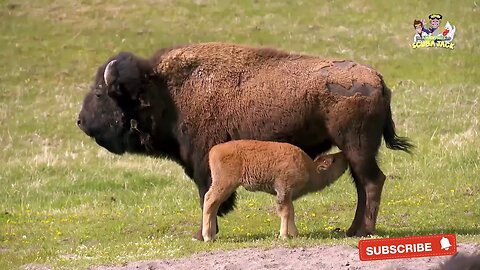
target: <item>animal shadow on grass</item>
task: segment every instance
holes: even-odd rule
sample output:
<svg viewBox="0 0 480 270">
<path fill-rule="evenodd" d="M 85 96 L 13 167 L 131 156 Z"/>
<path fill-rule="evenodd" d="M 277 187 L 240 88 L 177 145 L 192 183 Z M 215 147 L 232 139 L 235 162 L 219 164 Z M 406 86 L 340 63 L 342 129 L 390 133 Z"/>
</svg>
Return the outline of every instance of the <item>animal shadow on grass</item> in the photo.
<svg viewBox="0 0 480 270">
<path fill-rule="evenodd" d="M 236 243 L 240 243 L 256 241 L 263 241 L 267 240 L 276 239 L 278 235 L 278 233 L 253 233 L 243 232 L 241 233 L 230 233 L 226 235 L 222 235 L 217 238 L 217 242 L 219 240 L 225 242 Z"/>
<path fill-rule="evenodd" d="M 475 235 L 479 233 L 478 228 L 472 227 L 470 228 L 437 228 L 417 230 L 413 229 L 404 229 L 406 230 L 398 229 L 378 229 L 375 234 L 380 237 L 400 237 L 413 236 L 422 235 L 445 234 L 468 235 Z"/>
<path fill-rule="evenodd" d="M 278 238 L 279 234 L 278 232 L 266 233 L 247 233 L 243 232 L 241 233 L 233 233 L 229 235 L 220 236 L 218 239 L 225 242 L 240 243 L 244 242 L 259 241 L 270 240 L 274 239 L 280 241 L 280 242 L 285 241 Z M 317 240 L 326 239 L 341 239 L 346 238 L 345 231 L 338 228 L 337 229 L 331 230 L 302 231 L 300 228 L 298 237 L 293 238 L 289 238 L 290 240 L 301 239 L 319 239 Z"/>
<path fill-rule="evenodd" d="M 436 228 L 419 230 L 411 229 L 377 229 L 374 236 L 382 238 L 405 237 L 412 236 L 442 234 L 471 235 L 477 235 L 479 230 L 473 227 L 471 228 Z M 237 233 L 229 233 L 220 237 L 221 241 L 227 242 L 238 243 L 276 239 L 279 236 L 277 231 L 269 233 L 251 233 L 247 232 Z M 316 240 L 329 239 L 338 239 L 351 238 L 346 236 L 345 229 L 336 228 L 335 230 L 316 229 L 306 231 L 300 229 L 298 239 L 312 239 Z M 289 238 L 293 240 L 297 238 Z"/>
<path fill-rule="evenodd" d="M 463 254 L 457 254 L 451 257 L 450 259 L 445 262 L 440 264 L 438 268 L 434 268 L 434 270 L 473 270 L 480 269 L 480 253 L 478 254 L 467 255 Z"/>
<path fill-rule="evenodd" d="M 348 238 L 346 235 L 346 231 L 342 229 L 338 228 L 331 230 L 319 229 L 301 233 L 300 232 L 300 236 L 303 237 L 310 239 L 319 239 L 317 240 L 326 239 L 339 239 Z"/>
</svg>

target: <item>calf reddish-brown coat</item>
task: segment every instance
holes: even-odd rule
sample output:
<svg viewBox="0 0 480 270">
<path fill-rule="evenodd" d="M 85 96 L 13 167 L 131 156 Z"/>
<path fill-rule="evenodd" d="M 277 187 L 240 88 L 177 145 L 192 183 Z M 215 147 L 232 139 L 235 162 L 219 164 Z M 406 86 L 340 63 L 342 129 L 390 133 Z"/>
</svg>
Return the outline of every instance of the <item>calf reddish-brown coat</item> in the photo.
<svg viewBox="0 0 480 270">
<path fill-rule="evenodd" d="M 206 43 L 161 50 L 151 59 L 143 59 L 128 53 L 120 53 L 107 62 L 99 68 L 92 90 L 85 98 L 78 122 L 79 127 L 102 146 L 115 153 L 133 152 L 156 156 L 167 156 L 177 161 L 197 184 L 202 204 L 211 181 L 207 158 L 208 151 L 213 145 L 236 139 L 250 139 L 287 142 L 298 146 L 310 156 L 314 157 L 336 145 L 343 151 L 349 162 L 357 189 L 358 201 L 356 215 L 347 235 L 365 235 L 374 231 L 381 193 L 385 177 L 377 165 L 375 158 L 383 136 L 389 148 L 408 151 L 410 145 L 407 140 L 396 135 L 390 109 L 390 92 L 377 72 L 369 67 L 345 60 L 329 60 L 312 56 L 286 53 L 272 49 L 256 48 L 232 44 L 216 43 Z M 233 209 L 235 194 L 220 206 L 219 215 L 224 214 Z M 201 238 L 199 231 L 196 238 Z"/>
<path fill-rule="evenodd" d="M 293 200 L 298 198 L 310 192 L 320 191 L 340 177 L 348 167 L 348 163 L 342 153 L 318 156 L 314 161 L 306 153 L 296 146 L 286 143 L 249 140 L 236 140 L 213 146 L 209 153 L 209 164 L 212 178 L 212 182 L 209 190 L 205 196 L 203 212 L 203 223 L 202 234 L 205 241 L 214 240 L 216 232 L 216 224 L 215 220 L 219 206 L 224 201 L 241 185 L 249 191 L 263 191 L 277 196 L 277 208 L 281 221 L 280 237 L 285 238 L 289 235 L 297 237 L 298 231 L 295 225 L 294 216 Z"/>
</svg>

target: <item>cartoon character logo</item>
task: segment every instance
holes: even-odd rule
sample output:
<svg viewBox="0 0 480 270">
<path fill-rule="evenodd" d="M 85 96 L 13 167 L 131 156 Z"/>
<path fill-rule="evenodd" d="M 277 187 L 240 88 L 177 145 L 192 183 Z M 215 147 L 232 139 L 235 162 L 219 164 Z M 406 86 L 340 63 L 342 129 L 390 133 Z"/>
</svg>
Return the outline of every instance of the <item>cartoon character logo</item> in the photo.
<svg viewBox="0 0 480 270">
<path fill-rule="evenodd" d="M 452 41 L 456 30 L 455 26 L 452 26 L 447 20 L 444 31 L 442 33 L 443 37 L 444 35 L 444 40 L 448 41 Z"/>
<path fill-rule="evenodd" d="M 446 22 L 445 27 L 441 30 L 440 26 L 443 16 L 440 14 L 430 14 L 428 17 L 430 21 L 430 26 L 427 28 L 425 28 L 425 20 L 417 19 L 414 20 L 413 25 L 415 32 L 413 39 L 414 43 L 412 44 L 412 48 L 429 47 L 436 47 L 454 49 L 455 44 L 452 43 L 456 30 L 455 26 L 451 25 L 449 21 Z"/>
<path fill-rule="evenodd" d="M 414 26 L 416 32 L 414 36 L 414 42 L 423 41 L 426 36 L 428 35 L 427 32 L 424 31 L 423 22 L 420 20 L 414 20 L 413 26 Z"/>
<path fill-rule="evenodd" d="M 442 16 L 441 14 L 432 14 L 428 17 L 430 20 L 430 27 L 428 28 L 429 34 L 433 35 L 437 35 L 439 34 L 437 30 L 438 30 L 439 27 L 441 22 Z"/>
</svg>

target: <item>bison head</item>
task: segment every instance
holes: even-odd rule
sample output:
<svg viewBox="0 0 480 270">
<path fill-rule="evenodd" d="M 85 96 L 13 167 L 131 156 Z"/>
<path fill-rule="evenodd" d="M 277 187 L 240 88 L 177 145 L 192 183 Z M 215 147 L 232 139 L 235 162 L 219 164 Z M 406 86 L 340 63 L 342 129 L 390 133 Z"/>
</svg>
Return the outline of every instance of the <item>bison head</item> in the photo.
<svg viewBox="0 0 480 270">
<path fill-rule="evenodd" d="M 97 70 L 95 80 L 89 92 L 84 99 L 82 108 L 77 121 L 79 128 L 96 141 L 99 145 L 116 154 L 122 154 L 126 152 L 143 152 L 145 149 L 137 124 L 132 129 L 131 122 L 137 123 L 139 109 L 142 105 L 139 96 L 143 94 L 151 83 L 150 76 L 153 69 L 152 65 L 149 61 L 137 57 L 130 53 L 123 52 L 115 56 Z"/>
</svg>

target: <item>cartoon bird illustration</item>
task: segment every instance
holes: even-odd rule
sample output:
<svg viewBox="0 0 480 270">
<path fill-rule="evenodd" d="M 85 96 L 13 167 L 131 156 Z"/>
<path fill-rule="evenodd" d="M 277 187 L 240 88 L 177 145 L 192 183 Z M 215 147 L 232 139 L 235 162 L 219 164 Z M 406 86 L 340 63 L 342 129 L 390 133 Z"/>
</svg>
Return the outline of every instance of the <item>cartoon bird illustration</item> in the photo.
<svg viewBox="0 0 480 270">
<path fill-rule="evenodd" d="M 456 30 L 455 26 L 451 25 L 447 20 L 447 22 L 443 31 L 441 35 L 445 38 L 443 39 L 447 41 L 452 41 Z"/>
</svg>

